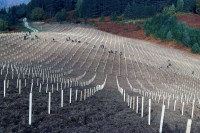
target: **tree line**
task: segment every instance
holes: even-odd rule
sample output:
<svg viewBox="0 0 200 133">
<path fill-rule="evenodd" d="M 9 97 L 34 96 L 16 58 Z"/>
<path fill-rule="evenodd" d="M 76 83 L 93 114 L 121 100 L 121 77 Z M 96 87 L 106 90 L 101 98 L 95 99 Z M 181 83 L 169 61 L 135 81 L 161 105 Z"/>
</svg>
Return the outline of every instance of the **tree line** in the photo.
<svg viewBox="0 0 200 133">
<path fill-rule="evenodd" d="M 200 53 L 200 46 L 199 48 L 200 40 L 200 30 L 199 30 L 195 28 L 191 28 L 186 25 L 186 23 L 181 23 L 177 20 L 176 16 L 173 16 L 169 14 L 162 14 L 155 16 L 151 19 L 147 21 L 146 22 L 143 28 L 146 32 L 146 36 L 150 36 L 151 34 L 156 38 L 160 38 L 163 40 L 170 40 L 168 41 L 174 40 L 178 43 L 182 43 L 184 46 L 193 48 L 192 49 L 192 52 L 196 53 Z"/>
<path fill-rule="evenodd" d="M 18 6 L 14 6 L 8 9 L 9 10 L 3 9 L 1 9 L 0 12 L 0 31 L 11 30 L 12 30 L 12 27 L 18 23 L 20 18 L 24 18 L 22 17 L 26 16 L 27 6 L 28 5 L 22 4 Z"/>
<path fill-rule="evenodd" d="M 5 9 L 1 9 L 0 14 L 0 30 L 8 29 L 17 23 L 20 18 L 25 17 L 37 21 L 55 17 L 57 21 L 65 21 L 67 17 L 67 11 L 74 10 L 73 17 L 74 19 L 83 18 L 86 20 L 89 18 L 101 17 L 102 22 L 104 20 L 104 16 L 110 16 L 113 21 L 117 20 L 119 15 L 125 16 L 123 18 L 127 19 L 131 19 L 144 18 L 153 16 L 158 13 L 165 12 L 172 12 L 176 11 L 189 12 L 196 12 L 200 14 L 200 0 L 31 0 L 29 4 L 26 5 L 24 4 L 18 6 L 14 6 L 10 8 L 6 11 Z"/>
<path fill-rule="evenodd" d="M 61 10 L 64 9 L 63 11 L 65 12 L 64 14 L 68 11 L 73 10 L 77 1 L 78 0 L 31 0 L 27 5 L 23 4 L 16 6 L 14 6 L 6 10 L 7 9 L 0 9 L 0 31 L 8 30 L 12 30 L 15 24 L 19 23 L 19 19 L 26 17 L 32 20 L 36 20 L 36 21 L 45 19 L 55 17 L 57 13 L 61 13 L 56 17 L 59 19 L 61 15 L 61 17 L 65 16 Z M 63 20 L 62 17 L 61 20 Z"/>
<path fill-rule="evenodd" d="M 89 18 L 93 18 L 98 17 L 102 15 L 106 16 L 110 16 L 115 13 L 118 15 L 120 15 L 124 14 L 125 18 L 129 19 L 142 18 L 149 17 L 154 15 L 159 12 L 162 12 L 163 8 L 167 7 L 173 4 L 177 7 L 177 0 L 94 0 L 78 0 L 75 9 L 74 14 L 74 18 L 85 18 L 85 17 Z M 183 9 L 182 11 L 187 12 L 195 12 L 196 6 L 196 0 L 184 0 Z"/>
</svg>

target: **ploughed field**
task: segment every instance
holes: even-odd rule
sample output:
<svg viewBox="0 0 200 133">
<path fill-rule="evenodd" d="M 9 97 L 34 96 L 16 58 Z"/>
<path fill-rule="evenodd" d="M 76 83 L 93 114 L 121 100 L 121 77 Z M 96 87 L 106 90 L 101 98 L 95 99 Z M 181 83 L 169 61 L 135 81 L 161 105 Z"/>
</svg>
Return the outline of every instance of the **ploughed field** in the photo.
<svg viewBox="0 0 200 133">
<path fill-rule="evenodd" d="M 39 29 L 42 27 L 45 32 L 33 33 L 24 33 L 0 34 L 0 118 L 0 132 L 104 132 L 145 132 L 155 133 L 159 132 L 162 107 L 165 104 L 165 114 L 163 124 L 163 132 L 169 133 L 174 132 L 174 133 L 185 132 L 188 119 L 192 119 L 191 133 L 200 131 L 200 119 L 199 78 L 199 68 L 200 62 L 198 57 L 193 57 L 185 54 L 180 51 L 150 43 L 118 36 L 94 29 L 86 26 L 70 24 L 45 24 L 34 26 Z M 151 112 L 150 125 L 148 124 L 149 114 L 149 99 L 151 99 Z M 32 106 L 30 106 L 30 93 L 32 96 Z M 107 52 L 111 50 L 114 52 L 117 50 L 116 54 Z M 65 39 L 70 37 L 70 41 Z M 121 57 L 118 52 L 122 52 Z M 34 37 L 38 35 L 38 39 Z M 24 40 L 26 34 L 27 38 Z"/>
</svg>

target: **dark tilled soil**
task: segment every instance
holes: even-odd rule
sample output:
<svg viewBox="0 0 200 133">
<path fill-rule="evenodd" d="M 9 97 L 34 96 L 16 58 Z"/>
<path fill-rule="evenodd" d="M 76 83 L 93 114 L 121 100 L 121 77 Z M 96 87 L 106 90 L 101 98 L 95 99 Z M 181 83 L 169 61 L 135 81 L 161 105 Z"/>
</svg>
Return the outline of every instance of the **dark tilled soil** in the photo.
<svg viewBox="0 0 200 133">
<path fill-rule="evenodd" d="M 60 92 L 55 91 L 52 95 L 51 113 L 49 116 L 47 112 L 48 108 L 47 106 L 48 96 L 44 91 L 45 87 L 42 88 L 42 93 L 37 92 L 37 88 L 33 92 L 33 119 L 32 126 L 28 126 L 28 116 L 29 90 L 29 86 L 22 91 L 22 95 L 18 95 L 18 89 L 15 89 L 14 84 L 12 84 L 13 89 L 8 89 L 6 98 L 2 97 L 3 92 L 1 89 L 1 100 L 0 107 L 1 111 L 0 115 L 1 119 L 0 126 L 0 132 L 64 132 L 126 132 L 156 132 L 152 127 L 147 125 L 147 120 L 141 118 L 132 111 L 132 109 L 128 108 L 124 102 L 123 103 L 123 98 L 118 91 L 113 89 L 111 90 L 105 89 L 96 93 L 95 95 L 87 99 L 86 101 L 78 102 L 73 101 L 73 103 L 69 104 L 68 97 L 68 90 L 64 91 L 64 106 L 62 109 L 60 106 Z"/>
</svg>

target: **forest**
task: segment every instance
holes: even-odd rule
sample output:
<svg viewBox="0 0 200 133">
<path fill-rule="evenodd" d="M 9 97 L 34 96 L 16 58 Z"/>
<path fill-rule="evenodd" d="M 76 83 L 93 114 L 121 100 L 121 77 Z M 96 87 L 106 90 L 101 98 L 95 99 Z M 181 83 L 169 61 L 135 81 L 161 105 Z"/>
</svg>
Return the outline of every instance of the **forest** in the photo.
<svg viewBox="0 0 200 133">
<path fill-rule="evenodd" d="M 33 20 L 42 20 L 50 18 L 56 17 L 57 21 L 66 21 L 67 11 L 74 10 L 73 17 L 74 19 L 83 18 L 93 18 L 102 16 L 112 16 L 116 15 L 119 16 L 124 15 L 124 18 L 129 19 L 144 18 L 153 16 L 158 13 L 162 12 L 164 8 L 171 6 L 172 4 L 177 5 L 177 0 L 31 0 L 29 4 L 26 5 L 24 4 L 18 6 L 14 6 L 10 8 L 6 11 L 6 9 L 0 9 L 0 17 L 1 21 L 0 21 L 3 26 L 1 26 L 1 30 L 4 30 L 11 26 L 16 24 L 20 18 L 26 17 Z M 183 0 L 184 4 L 182 10 L 184 12 L 192 12 L 194 13 L 199 12 L 199 8 L 198 1 L 200 0 Z"/>
</svg>

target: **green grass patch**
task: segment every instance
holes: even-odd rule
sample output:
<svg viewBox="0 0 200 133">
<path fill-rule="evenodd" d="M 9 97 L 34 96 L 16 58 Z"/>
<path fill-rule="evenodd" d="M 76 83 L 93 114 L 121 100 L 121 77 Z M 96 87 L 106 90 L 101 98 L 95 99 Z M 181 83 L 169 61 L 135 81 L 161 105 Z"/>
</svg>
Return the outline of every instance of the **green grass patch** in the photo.
<svg viewBox="0 0 200 133">
<path fill-rule="evenodd" d="M 195 13 L 192 13 L 188 12 L 190 13 L 183 12 L 180 12 L 174 16 L 178 16 L 191 15 Z"/>
<path fill-rule="evenodd" d="M 31 32 L 33 31 L 25 27 L 23 22 L 21 20 L 19 23 L 15 25 L 15 30 L 18 32 Z"/>
</svg>

